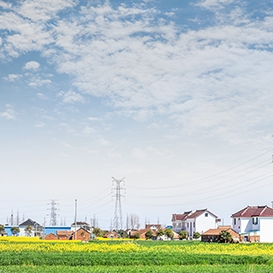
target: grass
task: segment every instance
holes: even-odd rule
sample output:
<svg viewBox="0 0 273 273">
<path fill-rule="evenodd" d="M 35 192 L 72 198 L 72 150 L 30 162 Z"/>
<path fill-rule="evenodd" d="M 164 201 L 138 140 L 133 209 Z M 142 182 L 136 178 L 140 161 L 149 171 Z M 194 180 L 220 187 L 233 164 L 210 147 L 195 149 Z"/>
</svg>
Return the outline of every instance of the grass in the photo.
<svg viewBox="0 0 273 273">
<path fill-rule="evenodd" d="M 33 272 L 54 273 L 65 272 L 70 273 L 75 273 L 79 272 L 83 273 L 94 272 L 108 272 L 112 273 L 121 272 L 135 273 L 142 272 L 155 272 L 159 273 L 174 272 L 187 272 L 191 273 L 200 272 L 216 273 L 221 272 L 260 272 L 269 273 L 273 272 L 273 266 L 259 265 L 197 265 L 192 266 L 133 266 L 135 267 L 129 266 L 0 266 L 0 273 L 8 273 L 13 272 L 24 273 Z"/>
</svg>

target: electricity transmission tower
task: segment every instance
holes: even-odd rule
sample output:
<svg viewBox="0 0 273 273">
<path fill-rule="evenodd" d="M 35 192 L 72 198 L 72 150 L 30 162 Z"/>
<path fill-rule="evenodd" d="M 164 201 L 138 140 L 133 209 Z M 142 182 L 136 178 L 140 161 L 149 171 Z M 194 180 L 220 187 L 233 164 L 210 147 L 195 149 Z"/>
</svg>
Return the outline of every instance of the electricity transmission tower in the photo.
<svg viewBox="0 0 273 273">
<path fill-rule="evenodd" d="M 113 225 L 114 229 L 117 231 L 121 229 L 122 229 L 122 216 L 121 201 L 121 197 L 124 197 L 121 193 L 122 190 L 124 190 L 126 189 L 121 187 L 121 186 L 124 181 L 125 178 L 123 178 L 119 180 L 112 177 L 113 181 L 114 184 L 115 182 L 115 188 L 112 189 L 117 191 L 113 197 L 115 197 L 115 209 Z"/>
<path fill-rule="evenodd" d="M 55 212 L 59 209 L 55 208 L 57 207 L 55 206 L 59 204 L 55 202 L 57 200 L 51 200 L 51 203 L 47 203 L 51 205 L 50 211 L 51 209 L 50 218 L 50 226 L 56 226 L 57 224 L 57 215 L 59 215 Z"/>
</svg>

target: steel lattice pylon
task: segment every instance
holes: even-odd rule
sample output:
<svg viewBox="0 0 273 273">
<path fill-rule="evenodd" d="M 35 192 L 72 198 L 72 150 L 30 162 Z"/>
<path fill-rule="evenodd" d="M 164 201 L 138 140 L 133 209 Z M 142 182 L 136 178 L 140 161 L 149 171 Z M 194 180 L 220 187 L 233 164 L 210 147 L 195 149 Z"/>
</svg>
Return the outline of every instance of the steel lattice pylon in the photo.
<svg viewBox="0 0 273 273">
<path fill-rule="evenodd" d="M 114 196 L 115 198 L 115 209 L 113 225 L 114 229 L 117 231 L 121 229 L 122 229 L 122 216 L 121 201 L 121 197 L 125 197 L 122 195 L 121 194 L 121 190 L 122 190 L 126 189 L 121 187 L 121 186 L 124 181 L 125 178 L 123 178 L 119 180 L 112 177 L 113 181 L 116 185 L 116 187 L 112 189 L 116 190 L 116 192 Z"/>
</svg>

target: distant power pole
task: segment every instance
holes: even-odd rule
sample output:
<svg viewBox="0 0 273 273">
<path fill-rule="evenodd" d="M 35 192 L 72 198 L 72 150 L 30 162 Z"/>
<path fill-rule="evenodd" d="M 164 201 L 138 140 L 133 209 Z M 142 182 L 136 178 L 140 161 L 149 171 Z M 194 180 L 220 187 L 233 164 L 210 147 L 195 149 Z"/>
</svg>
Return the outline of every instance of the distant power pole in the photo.
<svg viewBox="0 0 273 273">
<path fill-rule="evenodd" d="M 122 229 L 122 216 L 121 201 L 121 197 L 123 197 L 123 195 L 121 195 L 121 190 L 125 190 L 125 188 L 122 188 L 121 185 L 124 181 L 125 178 L 123 178 L 119 180 L 112 177 L 113 181 L 116 185 L 116 187 L 112 189 L 116 190 L 116 192 L 114 196 L 112 197 L 115 197 L 115 206 L 114 221 L 113 225 L 116 231 Z"/>
<path fill-rule="evenodd" d="M 55 212 L 59 209 L 55 207 L 57 206 L 55 205 L 60 205 L 54 201 L 57 201 L 55 200 L 51 200 L 51 202 L 47 204 L 50 204 L 51 206 L 50 211 L 51 209 L 50 218 L 50 226 L 56 226 L 57 224 L 57 215 L 59 215 Z"/>
<path fill-rule="evenodd" d="M 17 210 L 17 216 L 16 223 L 19 227 L 20 221 L 19 214 L 19 210 Z"/>
<path fill-rule="evenodd" d="M 11 226 L 15 225 L 14 224 L 14 222 L 13 209 L 11 212 L 11 218 L 10 223 L 11 221 Z"/>
</svg>

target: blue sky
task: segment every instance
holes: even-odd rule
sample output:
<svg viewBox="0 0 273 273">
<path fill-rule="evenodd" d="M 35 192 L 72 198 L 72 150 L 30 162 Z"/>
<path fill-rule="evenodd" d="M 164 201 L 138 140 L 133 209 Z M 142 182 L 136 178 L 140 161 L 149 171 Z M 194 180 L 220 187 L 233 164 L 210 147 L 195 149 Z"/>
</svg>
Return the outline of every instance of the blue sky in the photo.
<svg viewBox="0 0 273 273">
<path fill-rule="evenodd" d="M 113 177 L 119 179 L 125 177 L 125 197 L 122 202 L 123 216 L 133 212 L 139 215 L 143 227 L 146 218 L 152 223 L 170 224 L 171 213 L 181 213 L 188 210 L 207 208 L 228 223 L 231 214 L 247 205 L 271 205 L 272 116 L 273 20 L 272 1 L 203 0 L 167 1 L 120 1 L 28 0 L 24 1 L 0 1 L 0 134 L 1 192 L 5 193 L 1 200 L 0 222 L 4 224 L 12 211 L 41 222 L 47 217 L 50 199 L 59 200 L 59 224 L 65 217 L 67 224 L 74 220 L 74 200 L 78 198 L 79 210 L 79 220 L 89 220 L 95 214 L 101 228 L 108 228 L 114 215 L 114 201 L 111 190 Z"/>
</svg>

